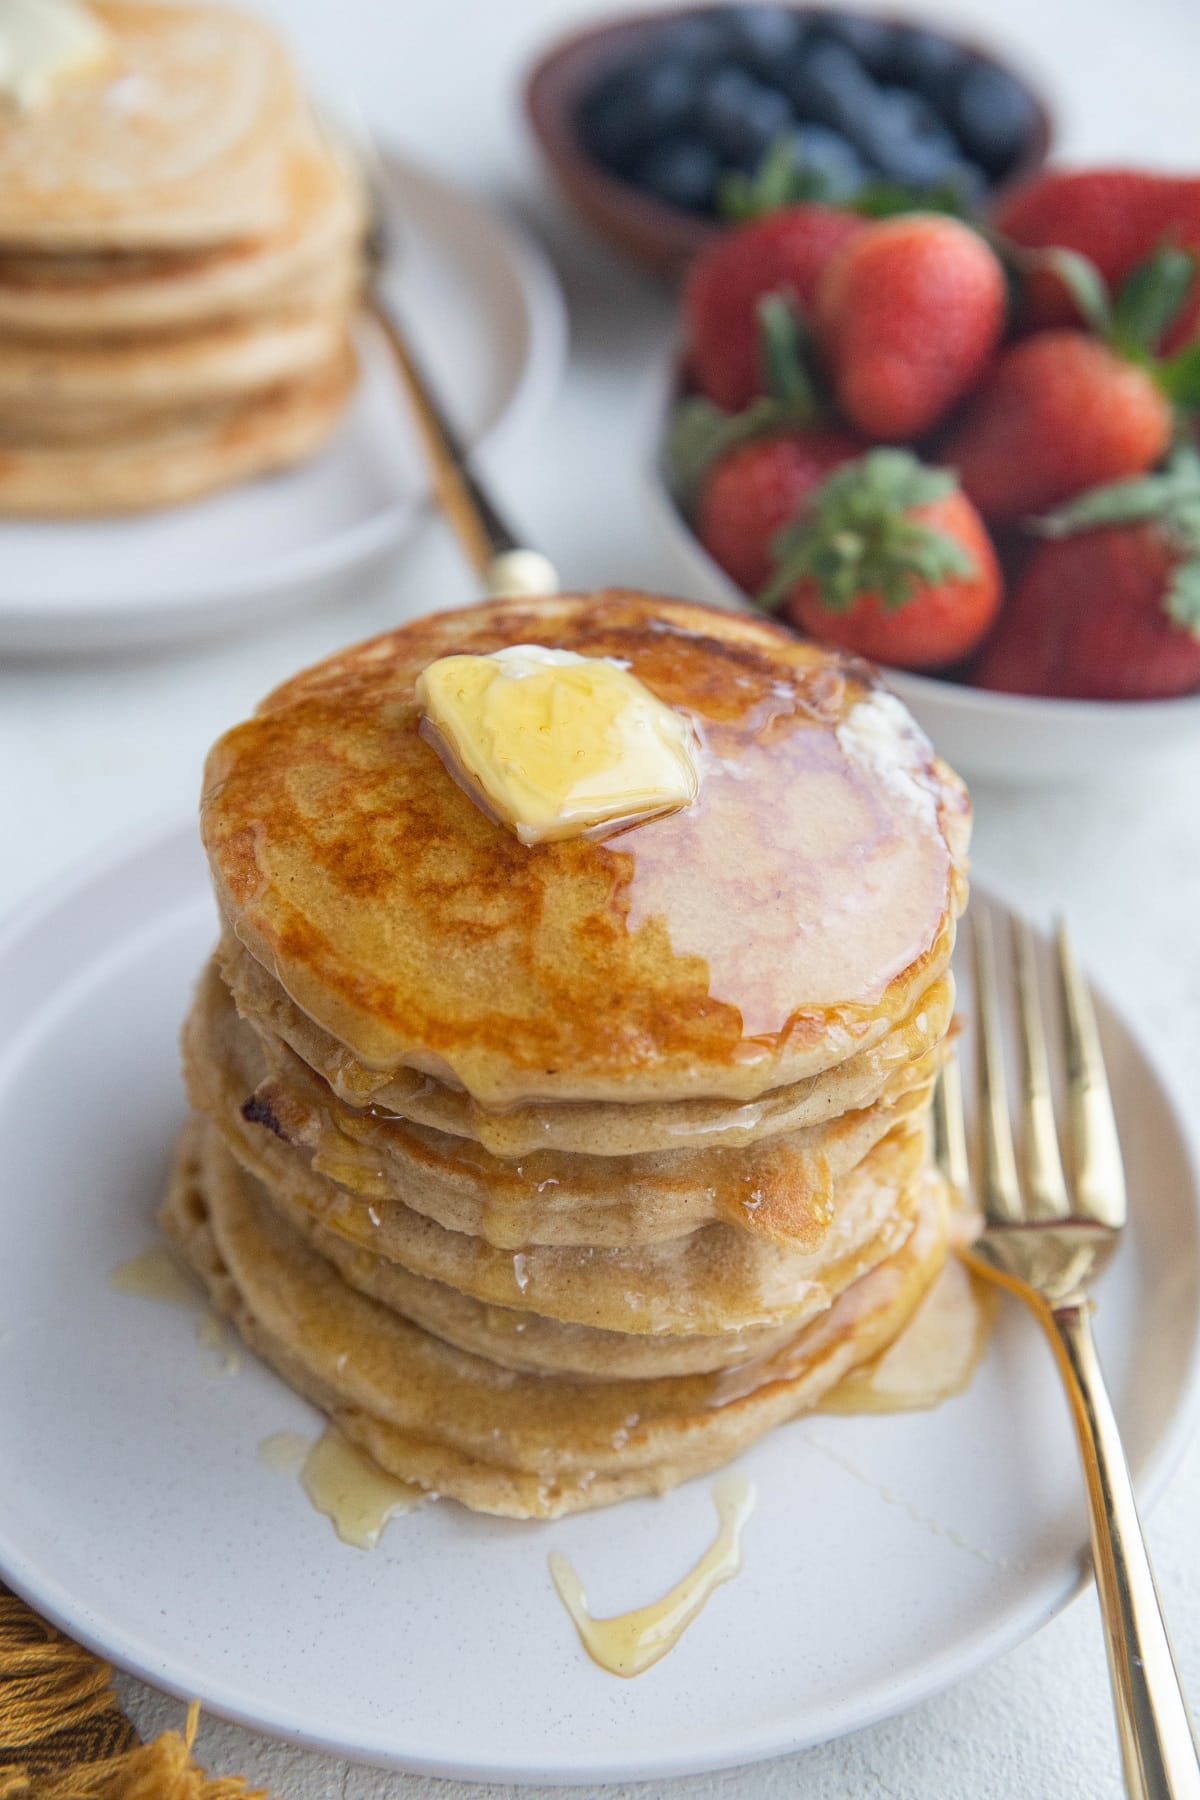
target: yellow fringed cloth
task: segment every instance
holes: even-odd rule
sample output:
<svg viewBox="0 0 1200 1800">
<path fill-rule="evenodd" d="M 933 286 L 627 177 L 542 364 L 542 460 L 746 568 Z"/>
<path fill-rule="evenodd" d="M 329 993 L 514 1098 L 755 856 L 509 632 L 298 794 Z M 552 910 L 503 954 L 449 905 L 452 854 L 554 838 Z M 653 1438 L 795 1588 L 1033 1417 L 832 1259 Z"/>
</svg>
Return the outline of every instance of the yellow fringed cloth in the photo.
<svg viewBox="0 0 1200 1800">
<path fill-rule="evenodd" d="M 210 1778 L 191 1758 L 199 1713 L 198 1702 L 190 1707 L 184 1732 L 170 1731 L 144 1745 L 119 1705 L 108 1667 L 48 1625 L 0 1584 L 0 1800 L 270 1800 L 264 1790 L 250 1790 L 241 1777 Z"/>
</svg>

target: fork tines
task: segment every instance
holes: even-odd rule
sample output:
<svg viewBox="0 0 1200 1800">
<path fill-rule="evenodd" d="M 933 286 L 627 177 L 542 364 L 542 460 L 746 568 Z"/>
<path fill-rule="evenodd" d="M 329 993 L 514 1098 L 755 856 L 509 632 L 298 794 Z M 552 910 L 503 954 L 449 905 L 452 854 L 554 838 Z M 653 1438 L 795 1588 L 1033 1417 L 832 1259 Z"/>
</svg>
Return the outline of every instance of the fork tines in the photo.
<svg viewBox="0 0 1200 1800">
<path fill-rule="evenodd" d="M 1014 1033 L 1018 1052 L 1019 1128 L 1015 1143 L 1010 1118 L 1005 1063 L 1003 1006 L 990 913 L 979 909 L 973 920 L 977 1052 L 979 1148 L 977 1198 L 989 1228 L 1077 1219 L 1118 1231 L 1126 1219 L 1126 1196 L 1119 1141 L 1091 996 L 1078 965 L 1065 924 L 1060 921 L 1056 935 L 1056 957 L 1064 1083 L 1063 1155 L 1056 1124 L 1034 934 L 1026 919 L 1009 913 Z M 935 1159 L 952 1186 L 965 1192 L 966 1158 L 959 1073 L 951 1058 L 939 1081 L 934 1110 Z"/>
</svg>

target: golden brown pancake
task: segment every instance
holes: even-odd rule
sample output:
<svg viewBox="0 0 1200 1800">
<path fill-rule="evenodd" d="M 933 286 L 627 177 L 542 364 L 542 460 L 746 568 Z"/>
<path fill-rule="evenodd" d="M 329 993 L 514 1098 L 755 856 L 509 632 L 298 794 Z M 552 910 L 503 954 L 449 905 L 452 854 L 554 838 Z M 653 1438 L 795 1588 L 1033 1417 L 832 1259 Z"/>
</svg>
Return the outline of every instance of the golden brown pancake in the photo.
<svg viewBox="0 0 1200 1800">
<path fill-rule="evenodd" d="M 943 1189 L 927 1167 L 927 1104 L 954 1006 L 948 960 L 964 896 L 968 806 L 961 786 L 867 669 L 747 617 L 619 590 L 439 614 L 345 652 L 293 679 L 215 746 L 206 770 L 201 823 L 224 927 L 183 1034 L 184 1069 L 195 1114 L 183 1141 L 163 1221 L 247 1341 L 389 1471 L 484 1511 L 546 1517 L 664 1488 L 727 1459 L 766 1429 L 816 1404 L 843 1376 L 893 1342 L 944 1260 L 950 1228 Z M 474 803 L 419 732 L 414 679 L 432 658 L 517 643 L 616 657 L 693 726 L 702 770 L 697 800 L 674 813 L 595 836 L 524 845 Z"/>
<path fill-rule="evenodd" d="M 157 0 L 95 0 L 107 47 L 94 65 L 53 86 L 43 103 L 0 111 L 0 515 L 63 516 L 129 512 L 181 502 L 300 461 L 325 443 L 352 390 L 355 365 L 349 342 L 359 303 L 365 209 L 361 180 L 321 130 L 298 85 L 285 42 L 264 23 L 219 4 L 162 4 Z"/>
<path fill-rule="evenodd" d="M 93 75 L 63 85 L 47 106 L 5 109 L 0 121 L 0 244 L 126 250 L 262 239 L 287 227 L 290 153 L 313 137 L 287 53 L 277 35 L 249 15 L 217 5 L 147 4 L 142 0 L 97 0 L 94 11 L 112 38 L 112 59 Z"/>
<path fill-rule="evenodd" d="M 242 1102 L 244 1086 L 225 1071 L 192 1061 L 187 1068 L 191 1101 L 216 1127 L 238 1161 L 275 1194 L 358 1246 L 484 1303 L 532 1311 L 564 1323 L 635 1334 L 705 1335 L 808 1318 L 829 1305 L 847 1284 L 894 1249 L 896 1234 L 906 1229 L 926 1151 L 922 1127 L 899 1124 L 839 1182 L 818 1240 L 811 1246 L 784 1245 L 719 1222 L 675 1238 L 624 1247 L 529 1244 L 518 1250 L 500 1249 L 469 1233 L 447 1230 L 400 1200 L 366 1200 L 316 1172 L 307 1156 L 246 1115 Z"/>
<path fill-rule="evenodd" d="M 890 1259 L 849 1289 L 825 1315 L 768 1356 L 731 1372 L 641 1380 L 586 1380 L 517 1373 L 449 1345 L 356 1290 L 285 1222 L 209 1129 L 193 1126 L 182 1142 L 162 1221 L 223 1312 L 232 1319 L 248 1343 L 389 1472 L 481 1511 L 522 1518 L 558 1516 L 642 1493 L 659 1492 L 727 1460 L 770 1428 L 814 1407 L 841 1377 L 895 1339 L 945 1260 L 945 1200 L 936 1184 L 927 1184 L 913 1225 Z"/>
<path fill-rule="evenodd" d="M 113 439 L 59 445 L 15 440 L 0 433 L 0 513 L 30 516 L 77 516 L 141 510 L 192 500 L 228 484 L 288 467 L 324 445 L 338 423 L 354 383 L 356 364 L 348 344 L 341 348 L 327 370 L 233 405 L 175 419 L 152 418 L 144 427 L 129 429 Z"/>
<path fill-rule="evenodd" d="M 82 344 L 0 339 L 0 416 L 13 431 L 27 419 L 44 431 L 60 415 L 66 419 L 80 413 L 119 425 L 128 413 L 169 411 L 236 400 L 310 377 L 329 365 L 345 343 L 344 304 L 307 311 L 292 308 L 247 319 L 217 324 L 205 330 Z"/>
<path fill-rule="evenodd" d="M 535 602 L 494 602 L 421 620 L 333 657 L 281 687 L 211 752 L 200 813 L 219 906 L 242 945 L 364 1071 L 420 1070 L 494 1108 L 535 1101 L 748 1100 L 828 1069 L 882 1041 L 945 969 L 962 900 L 967 804 L 962 787 L 864 666 L 837 660 L 770 623 L 694 605 L 618 590 Z M 434 657 L 524 642 L 623 658 L 656 697 L 689 713 L 705 748 L 697 803 L 602 841 L 579 838 L 527 847 L 476 807 L 419 733 L 413 681 Z"/>
<path fill-rule="evenodd" d="M 468 1233 L 509 1251 L 536 1244 L 623 1247 L 679 1236 L 718 1221 L 781 1242 L 815 1250 L 828 1229 L 836 1184 L 897 1124 L 919 1121 L 927 1109 L 939 1051 L 897 1068 L 879 1100 L 869 1107 L 750 1146 L 711 1145 L 622 1157 L 538 1151 L 519 1159 L 499 1159 L 469 1139 L 345 1105 L 294 1053 L 276 1039 L 273 1049 L 238 1016 L 229 993 L 212 963 L 203 974 L 183 1036 L 184 1071 L 200 1106 L 215 1092 L 226 1097 L 218 1104 L 239 1105 L 247 1122 L 286 1141 L 308 1158 L 314 1171 L 367 1201 L 398 1199 L 448 1230 Z"/>
<path fill-rule="evenodd" d="M 65 252 L 0 251 L 0 331 L 24 338 L 101 338 L 206 325 L 221 319 L 283 308 L 323 307 L 345 298 L 358 273 L 358 247 L 363 227 L 363 201 L 357 183 L 321 144 L 302 144 L 287 160 L 288 212 L 285 228 L 270 237 L 190 250 Z"/>
<path fill-rule="evenodd" d="M 749 1102 L 701 1098 L 670 1102 L 552 1102 L 496 1109 L 480 1106 L 467 1092 L 410 1069 L 374 1073 L 355 1063 L 343 1045 L 300 1010 L 265 969 L 225 931 L 215 958 L 242 1016 L 255 1025 L 273 1061 L 282 1042 L 323 1078 L 338 1098 L 360 1111 L 366 1108 L 476 1142 L 499 1158 L 515 1160 L 545 1149 L 587 1155 L 623 1157 L 640 1153 L 712 1146 L 742 1147 L 783 1133 L 817 1126 L 880 1101 L 893 1081 L 938 1050 L 953 1016 L 954 982 L 947 970 L 917 1000 L 912 1013 L 876 1044 L 822 1074 L 776 1088 Z"/>
</svg>

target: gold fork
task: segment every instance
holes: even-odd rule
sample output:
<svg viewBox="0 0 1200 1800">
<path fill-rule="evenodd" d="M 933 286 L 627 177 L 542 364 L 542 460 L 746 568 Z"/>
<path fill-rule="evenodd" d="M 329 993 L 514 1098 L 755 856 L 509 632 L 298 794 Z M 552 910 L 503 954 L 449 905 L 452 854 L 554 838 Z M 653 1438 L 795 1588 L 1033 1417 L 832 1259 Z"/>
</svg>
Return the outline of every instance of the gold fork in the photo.
<svg viewBox="0 0 1200 1800">
<path fill-rule="evenodd" d="M 1127 1213 L 1120 1147 L 1091 998 L 1064 927 L 1057 932 L 1057 955 L 1065 1076 L 1065 1175 L 1056 1128 L 1032 932 L 1024 919 L 1010 920 L 1020 1083 L 1020 1126 L 1015 1145 L 1007 1100 L 999 987 L 990 919 L 980 912 L 974 921 L 977 1036 L 979 1175 L 976 1191 L 986 1227 L 966 1255 L 973 1268 L 1017 1294 L 1034 1312 L 1051 1340 L 1070 1400 L 1086 1477 L 1093 1556 L 1127 1792 L 1138 1800 L 1200 1800 L 1200 1755 L 1163 1617 L 1117 1425 L 1093 1340 L 1089 1289 L 1120 1241 Z M 946 1177 L 964 1196 L 970 1188 L 959 1070 L 952 1059 L 937 1086 L 934 1109 L 935 1154 Z"/>
</svg>

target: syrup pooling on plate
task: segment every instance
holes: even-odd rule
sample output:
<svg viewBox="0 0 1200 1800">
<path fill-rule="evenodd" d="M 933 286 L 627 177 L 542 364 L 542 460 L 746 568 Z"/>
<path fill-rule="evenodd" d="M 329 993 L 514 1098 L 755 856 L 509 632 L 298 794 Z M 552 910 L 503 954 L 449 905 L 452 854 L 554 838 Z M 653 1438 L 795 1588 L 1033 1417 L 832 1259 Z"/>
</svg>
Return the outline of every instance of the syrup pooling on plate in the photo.
<svg viewBox="0 0 1200 1800">
<path fill-rule="evenodd" d="M 330 1519 L 340 1540 L 353 1548 L 370 1549 L 376 1545 L 388 1520 L 398 1512 L 409 1511 L 422 1504 L 429 1496 L 418 1486 L 389 1475 L 330 1426 L 308 1452 L 300 1473 L 301 1483 L 314 1508 Z"/>
<path fill-rule="evenodd" d="M 275 1431 L 258 1444 L 258 1460 L 274 1472 L 298 1475 L 304 1491 L 314 1509 L 330 1520 L 339 1539 L 350 1547 L 367 1550 L 375 1548 L 389 1519 L 397 1513 L 412 1510 L 433 1497 L 417 1486 L 389 1475 L 330 1425 L 315 1442 L 294 1431 Z"/>
<path fill-rule="evenodd" d="M 738 1573 L 742 1563 L 742 1531 L 754 1505 L 754 1488 L 745 1478 L 728 1474 L 713 1487 L 720 1528 L 710 1548 L 687 1575 L 658 1600 L 636 1610 L 604 1619 L 591 1615 L 583 1585 L 571 1563 L 561 1553 L 551 1553 L 549 1563 L 552 1579 L 590 1657 L 601 1667 L 624 1678 L 644 1673 L 671 1650 L 702 1609 L 715 1589 Z"/>
<path fill-rule="evenodd" d="M 415 623 L 296 678 L 215 747 L 208 768 L 203 827 L 227 924 L 296 1008 L 351 1051 L 355 1066 L 374 1072 L 413 1068 L 493 1109 L 534 1101 L 755 1100 L 767 1090 L 830 1067 L 904 1016 L 947 957 L 962 886 L 954 821 L 967 813 L 960 787 L 860 666 L 838 662 L 760 622 L 621 593 L 480 608 Z M 591 658 L 617 657 L 660 703 L 691 720 L 705 748 L 700 793 L 692 804 L 604 839 L 522 845 L 464 794 L 421 738 L 414 686 L 423 669 L 446 653 L 482 655 L 529 640 Z M 893 766 L 881 777 L 882 744 Z"/>
<path fill-rule="evenodd" d="M 166 1245 L 155 1245 L 121 1263 L 110 1272 L 109 1284 L 116 1291 L 130 1296 L 186 1306 L 194 1306 L 203 1302 L 203 1289 Z"/>
<path fill-rule="evenodd" d="M 928 1409 L 967 1390 L 982 1356 L 996 1312 L 996 1289 L 971 1273 L 957 1256 L 951 1256 L 902 1333 L 881 1355 L 849 1373 L 823 1400 L 820 1410 L 833 1413 L 890 1412 Z"/>
</svg>

